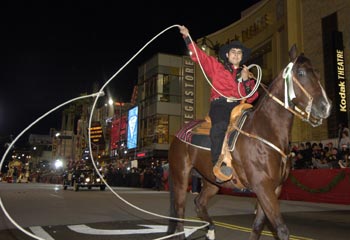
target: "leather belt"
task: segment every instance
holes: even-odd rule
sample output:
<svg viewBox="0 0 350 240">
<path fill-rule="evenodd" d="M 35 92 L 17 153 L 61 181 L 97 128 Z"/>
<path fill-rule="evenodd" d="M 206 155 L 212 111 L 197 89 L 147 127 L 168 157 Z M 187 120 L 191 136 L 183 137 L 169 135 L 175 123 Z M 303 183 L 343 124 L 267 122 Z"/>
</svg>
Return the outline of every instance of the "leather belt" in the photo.
<svg viewBox="0 0 350 240">
<path fill-rule="evenodd" d="M 212 101 L 216 101 L 221 100 L 221 101 L 225 100 L 227 102 L 237 102 L 237 100 L 234 100 L 223 97 L 219 97 L 217 98 L 213 98 Z"/>
</svg>

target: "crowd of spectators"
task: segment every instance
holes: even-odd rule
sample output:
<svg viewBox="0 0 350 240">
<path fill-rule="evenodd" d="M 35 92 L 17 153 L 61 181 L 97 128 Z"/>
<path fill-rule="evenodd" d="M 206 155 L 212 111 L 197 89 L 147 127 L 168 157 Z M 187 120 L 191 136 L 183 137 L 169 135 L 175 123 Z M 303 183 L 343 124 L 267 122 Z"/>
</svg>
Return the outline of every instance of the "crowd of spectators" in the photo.
<svg viewBox="0 0 350 240">
<path fill-rule="evenodd" d="M 167 179 L 166 173 L 161 165 L 158 164 L 154 167 L 147 167 L 143 169 L 137 168 L 132 168 L 129 170 L 122 168 L 114 168 L 113 166 L 109 166 L 106 171 L 105 176 L 107 183 L 111 186 L 135 187 L 149 188 L 154 189 L 160 191 L 166 188 L 165 184 Z"/>
<path fill-rule="evenodd" d="M 314 169 L 327 168 L 331 169 L 336 168 L 343 168 L 350 167 L 350 144 L 349 131 L 347 128 L 342 131 L 341 136 L 338 140 L 338 143 L 336 147 L 332 142 L 327 143 L 325 146 L 321 143 L 312 143 L 310 142 L 302 143 L 293 146 L 291 150 L 292 164 L 293 169 Z"/>
</svg>

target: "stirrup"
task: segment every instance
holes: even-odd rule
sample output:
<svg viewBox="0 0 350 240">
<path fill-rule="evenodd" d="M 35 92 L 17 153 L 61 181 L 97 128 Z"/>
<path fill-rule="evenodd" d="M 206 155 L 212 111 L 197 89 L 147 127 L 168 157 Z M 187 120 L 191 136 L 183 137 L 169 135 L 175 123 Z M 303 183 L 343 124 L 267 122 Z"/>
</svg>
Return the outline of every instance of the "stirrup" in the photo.
<svg viewBox="0 0 350 240">
<path fill-rule="evenodd" d="M 217 179 L 221 181 L 222 182 L 223 182 L 227 181 L 231 179 L 233 175 L 233 170 L 232 173 L 228 176 L 226 175 L 221 172 L 221 168 L 223 161 L 223 155 L 220 155 L 219 159 L 215 165 L 213 169 L 213 172 Z"/>
<path fill-rule="evenodd" d="M 214 165 L 213 172 L 216 177 L 220 182 L 221 184 L 221 182 L 225 182 L 231 179 L 232 179 L 233 174 L 232 174 L 228 176 L 222 173 L 221 171 L 221 167 L 216 165 L 215 167 Z"/>
</svg>

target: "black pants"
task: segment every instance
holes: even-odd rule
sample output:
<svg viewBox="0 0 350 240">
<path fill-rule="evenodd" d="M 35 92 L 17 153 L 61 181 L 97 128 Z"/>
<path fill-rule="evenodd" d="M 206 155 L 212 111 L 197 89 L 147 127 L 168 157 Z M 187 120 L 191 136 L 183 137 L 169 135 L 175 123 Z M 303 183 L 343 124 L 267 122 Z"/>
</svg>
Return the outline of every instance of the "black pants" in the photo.
<svg viewBox="0 0 350 240">
<path fill-rule="evenodd" d="M 211 117 L 211 122 L 212 126 L 210 130 L 211 149 L 211 153 L 213 165 L 215 165 L 221 153 L 223 142 L 227 128 L 229 123 L 231 111 L 235 106 L 239 105 L 239 101 L 233 102 L 227 102 L 225 97 L 220 99 L 212 101 L 210 106 L 209 115 L 210 119 Z"/>
</svg>

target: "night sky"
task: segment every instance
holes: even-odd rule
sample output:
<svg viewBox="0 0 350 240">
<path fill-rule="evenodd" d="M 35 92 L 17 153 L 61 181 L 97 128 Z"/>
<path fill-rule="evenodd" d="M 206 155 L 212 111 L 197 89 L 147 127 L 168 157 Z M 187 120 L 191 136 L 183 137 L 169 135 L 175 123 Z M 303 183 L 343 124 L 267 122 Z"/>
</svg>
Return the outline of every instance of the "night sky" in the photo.
<svg viewBox="0 0 350 240">
<path fill-rule="evenodd" d="M 166 3 L 161 1 L 104 1 L 100 0 L 92 1 L 88 0 L 80 1 L 25 1 L 7 0 L 1 2 L 0 26 L 1 34 L 0 75 L 1 79 L 0 98 L 0 141 L 4 141 L 11 133 L 15 137 L 36 119 L 59 104 L 76 97 L 85 92 L 92 93 L 92 87 L 95 82 L 101 87 L 148 42 L 158 34 L 169 27 L 179 24 L 187 26 L 193 39 L 212 33 L 240 19 L 240 12 L 259 0 L 195 2 L 191 1 L 171 1 Z M 171 28 L 146 47 L 142 52 L 115 77 L 105 90 L 116 99 L 126 102 L 130 101 L 133 87 L 137 80 L 137 67 L 158 52 L 181 55 L 186 54 L 185 44 L 177 28 Z M 27 132 L 37 134 L 48 134 L 50 126 L 59 129 L 61 120 L 61 112 L 58 111 L 38 123 Z"/>
</svg>

